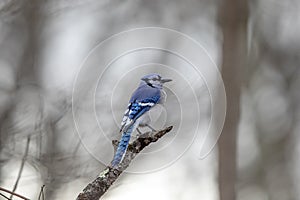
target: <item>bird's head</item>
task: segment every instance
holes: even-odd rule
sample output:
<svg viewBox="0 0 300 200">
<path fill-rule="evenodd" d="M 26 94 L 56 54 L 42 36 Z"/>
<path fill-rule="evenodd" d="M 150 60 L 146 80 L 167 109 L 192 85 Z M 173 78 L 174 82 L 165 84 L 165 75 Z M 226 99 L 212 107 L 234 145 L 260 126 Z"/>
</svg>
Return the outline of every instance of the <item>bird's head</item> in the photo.
<svg viewBox="0 0 300 200">
<path fill-rule="evenodd" d="M 150 74 L 145 76 L 141 78 L 142 82 L 147 84 L 148 85 L 152 87 L 161 88 L 164 83 L 172 81 L 171 79 L 166 79 L 162 78 L 159 74 L 153 73 L 155 74 Z"/>
</svg>

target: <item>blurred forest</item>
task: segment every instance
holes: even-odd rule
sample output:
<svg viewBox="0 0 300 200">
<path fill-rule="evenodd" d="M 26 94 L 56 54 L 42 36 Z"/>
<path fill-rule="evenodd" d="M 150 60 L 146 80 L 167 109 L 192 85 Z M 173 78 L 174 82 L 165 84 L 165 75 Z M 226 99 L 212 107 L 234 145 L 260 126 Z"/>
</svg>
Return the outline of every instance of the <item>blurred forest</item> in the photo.
<svg viewBox="0 0 300 200">
<path fill-rule="evenodd" d="M 21 199 L 1 190 L 6 189 L 31 199 L 65 199 L 75 199 L 84 186 L 95 178 L 114 155 L 110 140 L 118 137 L 118 127 L 130 96 L 142 75 L 155 71 L 174 80 L 167 88 L 168 98 L 165 111 L 154 126 L 174 125 L 174 132 L 147 150 L 144 154 L 137 158 L 127 173 L 122 175 L 102 199 L 162 199 L 246 200 L 300 200 L 300 103 L 300 1 L 292 0 L 281 1 L 271 0 L 250 1 L 242 0 L 172 0 L 135 0 L 121 1 L 67 0 L 0 0 L 0 199 Z M 205 83 L 217 80 L 215 72 L 211 72 L 210 76 L 199 78 L 187 64 L 181 63 L 164 51 L 143 51 L 122 57 L 106 69 L 104 63 L 122 53 L 123 48 L 146 40 L 150 44 L 159 43 L 166 49 L 186 49 L 191 58 L 200 58 L 202 66 L 213 67 L 215 61 L 223 78 L 227 100 L 227 109 L 223 132 L 217 145 L 204 159 L 199 159 L 200 146 L 203 140 L 201 136 L 210 125 L 211 111 L 218 100 L 209 98 L 220 95 L 217 82 L 213 91 L 209 91 Z M 113 41 L 101 49 L 92 50 L 102 41 L 120 32 L 143 27 L 159 27 L 171 29 L 186 34 L 201 44 L 208 56 L 188 48 L 180 38 L 154 33 L 152 38 L 142 34 Z M 213 140 L 219 135 L 209 134 L 208 146 L 214 147 Z M 194 133 L 199 124 L 200 132 L 195 138 Z M 149 63 L 160 63 L 153 67 L 147 67 Z"/>
</svg>

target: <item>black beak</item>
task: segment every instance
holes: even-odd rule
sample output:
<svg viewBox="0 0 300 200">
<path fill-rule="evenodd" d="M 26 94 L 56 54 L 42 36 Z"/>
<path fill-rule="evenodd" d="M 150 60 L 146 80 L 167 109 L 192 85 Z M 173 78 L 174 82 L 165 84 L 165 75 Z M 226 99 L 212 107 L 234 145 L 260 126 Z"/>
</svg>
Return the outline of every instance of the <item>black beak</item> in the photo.
<svg viewBox="0 0 300 200">
<path fill-rule="evenodd" d="M 172 81 L 172 79 L 161 79 L 161 83 L 164 83 Z"/>
</svg>

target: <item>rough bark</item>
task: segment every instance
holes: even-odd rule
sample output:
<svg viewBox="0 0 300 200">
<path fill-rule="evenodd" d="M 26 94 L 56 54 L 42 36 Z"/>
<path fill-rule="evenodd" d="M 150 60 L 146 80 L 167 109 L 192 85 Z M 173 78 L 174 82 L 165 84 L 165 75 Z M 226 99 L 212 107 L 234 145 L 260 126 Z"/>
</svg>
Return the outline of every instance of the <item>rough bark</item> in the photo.
<svg viewBox="0 0 300 200">
<path fill-rule="evenodd" d="M 154 142 L 155 142 L 162 137 L 167 133 L 171 131 L 173 127 L 171 126 L 156 132 L 150 132 L 145 134 L 138 138 L 131 144 L 130 144 L 122 162 L 115 168 L 110 167 L 112 166 L 107 166 L 94 181 L 90 183 L 84 188 L 83 192 L 78 195 L 77 200 L 95 200 L 100 198 L 110 187 L 116 180 L 120 175 L 129 165 L 139 152 L 141 152 L 145 147 Z M 118 144 L 118 141 L 114 140 L 112 142 L 115 148 Z"/>
</svg>

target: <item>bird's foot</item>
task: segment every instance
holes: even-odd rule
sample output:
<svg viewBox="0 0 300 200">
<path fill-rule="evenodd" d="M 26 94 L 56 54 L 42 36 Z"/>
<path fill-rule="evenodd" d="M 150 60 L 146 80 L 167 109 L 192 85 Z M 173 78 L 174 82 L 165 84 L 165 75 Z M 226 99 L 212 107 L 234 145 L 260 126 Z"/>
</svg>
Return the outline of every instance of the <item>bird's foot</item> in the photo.
<svg viewBox="0 0 300 200">
<path fill-rule="evenodd" d="M 157 130 L 152 127 L 148 124 L 145 125 L 150 129 L 151 129 L 152 132 L 157 132 Z"/>
</svg>

